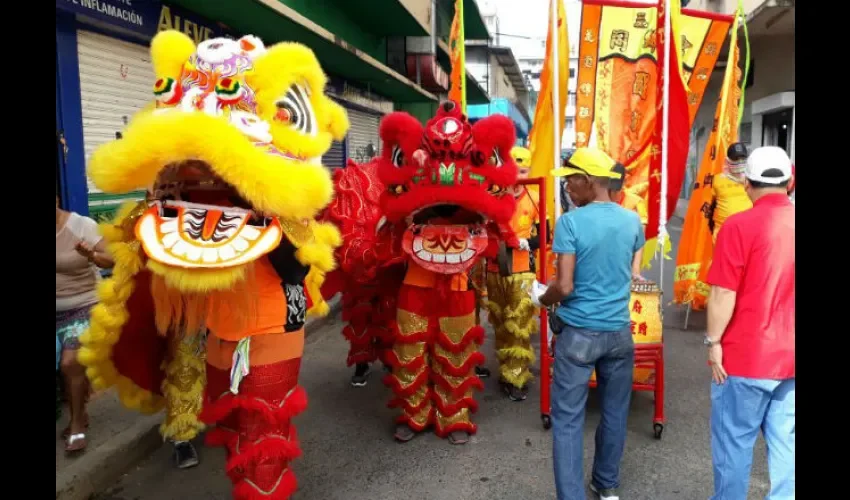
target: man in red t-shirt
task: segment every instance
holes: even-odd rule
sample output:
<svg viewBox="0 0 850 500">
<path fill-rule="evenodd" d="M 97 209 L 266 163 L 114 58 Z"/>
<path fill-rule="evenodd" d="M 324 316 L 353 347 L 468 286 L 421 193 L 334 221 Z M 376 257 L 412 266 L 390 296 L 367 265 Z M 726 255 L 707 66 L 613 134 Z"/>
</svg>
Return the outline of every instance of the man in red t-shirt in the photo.
<svg viewBox="0 0 850 500">
<path fill-rule="evenodd" d="M 747 193 L 754 203 L 753 208 L 729 217 L 719 232 L 707 281 L 712 286 L 708 306 L 708 331 L 705 343 L 708 347 L 713 380 L 712 387 L 711 437 L 716 500 L 746 500 L 753 450 L 758 433 L 762 429 L 767 447 L 772 500 L 793 499 L 795 494 L 795 210 L 787 194 L 787 186 L 792 177 L 792 164 L 785 151 L 777 147 L 762 147 L 754 150 L 748 158 L 745 172 Z"/>
</svg>

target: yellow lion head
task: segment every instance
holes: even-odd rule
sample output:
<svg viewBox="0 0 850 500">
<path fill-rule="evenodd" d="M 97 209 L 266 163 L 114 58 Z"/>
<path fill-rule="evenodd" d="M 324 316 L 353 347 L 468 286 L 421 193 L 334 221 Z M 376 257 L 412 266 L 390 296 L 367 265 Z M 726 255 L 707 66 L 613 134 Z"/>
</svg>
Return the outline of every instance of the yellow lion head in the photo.
<svg viewBox="0 0 850 500">
<path fill-rule="evenodd" d="M 207 40 L 196 47 L 187 35 L 176 31 L 159 32 L 150 45 L 157 80 L 154 86 L 155 106 L 136 114 L 121 138 L 102 146 L 90 157 L 89 174 L 94 183 L 105 192 L 120 193 L 146 187 L 148 198 L 131 217 L 135 234 L 157 274 L 179 276 L 178 281 L 188 281 L 202 275 L 236 276 L 238 270 L 276 248 L 290 228 L 313 218 L 331 199 L 333 187 L 328 171 L 319 162 L 333 140 L 342 138 L 349 127 L 344 110 L 324 94 L 326 78 L 313 52 L 296 43 L 281 43 L 266 49 L 258 38 L 249 35 L 237 40 L 221 38 Z M 224 288 L 234 280 L 226 277 L 210 288 Z"/>
</svg>

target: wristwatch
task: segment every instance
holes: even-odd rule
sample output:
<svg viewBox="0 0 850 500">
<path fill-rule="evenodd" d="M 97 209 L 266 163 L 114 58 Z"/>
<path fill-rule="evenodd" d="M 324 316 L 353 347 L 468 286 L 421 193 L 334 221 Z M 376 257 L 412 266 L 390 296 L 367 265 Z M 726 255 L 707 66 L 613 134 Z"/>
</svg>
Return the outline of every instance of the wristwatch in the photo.
<svg viewBox="0 0 850 500">
<path fill-rule="evenodd" d="M 713 341 L 707 336 L 705 336 L 703 342 L 705 346 L 709 347 L 709 348 L 714 346 L 715 345 L 719 344 L 719 341 Z"/>
</svg>

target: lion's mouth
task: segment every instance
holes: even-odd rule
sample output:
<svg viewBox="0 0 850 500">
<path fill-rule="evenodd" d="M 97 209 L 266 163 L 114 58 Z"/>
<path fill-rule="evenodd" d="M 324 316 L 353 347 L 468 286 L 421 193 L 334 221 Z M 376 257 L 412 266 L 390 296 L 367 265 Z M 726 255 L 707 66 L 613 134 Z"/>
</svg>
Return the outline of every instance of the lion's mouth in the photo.
<svg viewBox="0 0 850 500">
<path fill-rule="evenodd" d="M 482 215 L 458 205 L 450 204 L 439 204 L 422 209 L 413 214 L 412 223 L 405 235 L 403 242 L 403 248 L 418 264 L 432 271 L 443 274 L 459 273 L 469 268 L 486 249 L 488 236 L 484 224 L 485 219 Z"/>
<path fill-rule="evenodd" d="M 208 267 L 229 267 L 246 263 L 256 259 L 275 248 L 280 241 L 281 231 L 277 219 L 257 212 L 248 201 L 239 195 L 235 188 L 216 175 L 208 164 L 194 159 L 167 166 L 159 174 L 149 196 L 149 208 L 137 223 L 136 231 L 148 256 L 161 263 L 179 267 L 199 268 Z"/>
</svg>

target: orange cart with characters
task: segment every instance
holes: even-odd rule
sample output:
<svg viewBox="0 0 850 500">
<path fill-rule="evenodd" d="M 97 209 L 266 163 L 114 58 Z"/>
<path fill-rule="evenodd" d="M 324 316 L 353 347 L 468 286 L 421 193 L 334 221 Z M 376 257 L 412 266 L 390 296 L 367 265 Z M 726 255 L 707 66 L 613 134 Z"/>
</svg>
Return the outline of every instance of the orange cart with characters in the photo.
<svg viewBox="0 0 850 500">
<path fill-rule="evenodd" d="M 662 305 L 660 288 L 653 281 L 633 281 L 629 306 L 631 318 L 631 330 L 635 345 L 635 366 L 633 390 L 654 392 L 654 407 L 653 429 L 656 440 L 661 438 L 665 422 L 664 411 L 664 373 Z M 541 355 L 541 418 L 545 429 L 551 428 L 551 382 L 554 347 L 554 339 L 549 347 L 543 323 L 541 325 L 541 353 L 546 353 Z M 590 387 L 597 387 L 595 371 L 591 376 Z M 545 321 L 545 311 L 541 316 L 541 321 Z"/>
</svg>

